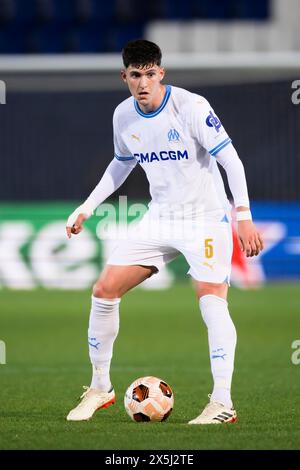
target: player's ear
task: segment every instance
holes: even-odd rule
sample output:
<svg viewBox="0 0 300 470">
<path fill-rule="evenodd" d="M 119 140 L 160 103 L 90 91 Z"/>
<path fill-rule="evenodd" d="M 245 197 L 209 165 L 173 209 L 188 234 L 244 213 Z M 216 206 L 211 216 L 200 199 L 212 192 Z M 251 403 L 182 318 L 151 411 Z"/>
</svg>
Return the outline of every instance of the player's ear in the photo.
<svg viewBox="0 0 300 470">
<path fill-rule="evenodd" d="M 160 67 L 159 73 L 160 75 L 160 81 L 164 79 L 163 78 L 165 77 L 165 69 L 164 67 Z"/>
<path fill-rule="evenodd" d="M 120 73 L 122 81 L 123 80 L 126 84 L 127 82 L 126 72 L 125 69 L 122 69 Z"/>
</svg>

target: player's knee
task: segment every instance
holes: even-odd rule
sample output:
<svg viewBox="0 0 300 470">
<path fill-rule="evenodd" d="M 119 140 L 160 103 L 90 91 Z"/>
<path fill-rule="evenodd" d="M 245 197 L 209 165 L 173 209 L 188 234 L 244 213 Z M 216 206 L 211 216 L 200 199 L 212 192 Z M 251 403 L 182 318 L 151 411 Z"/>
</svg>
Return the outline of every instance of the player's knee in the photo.
<svg viewBox="0 0 300 470">
<path fill-rule="evenodd" d="M 99 298 L 110 299 L 119 298 L 120 296 L 120 292 L 119 294 L 118 290 L 114 284 L 107 281 L 98 281 L 93 287 L 93 296 Z"/>
<path fill-rule="evenodd" d="M 227 297 L 228 285 L 223 283 L 221 284 L 210 283 L 204 282 L 200 282 L 198 283 L 197 284 L 197 295 L 199 299 L 204 296 L 207 295 L 214 295 L 225 299 L 225 301 Z"/>
</svg>

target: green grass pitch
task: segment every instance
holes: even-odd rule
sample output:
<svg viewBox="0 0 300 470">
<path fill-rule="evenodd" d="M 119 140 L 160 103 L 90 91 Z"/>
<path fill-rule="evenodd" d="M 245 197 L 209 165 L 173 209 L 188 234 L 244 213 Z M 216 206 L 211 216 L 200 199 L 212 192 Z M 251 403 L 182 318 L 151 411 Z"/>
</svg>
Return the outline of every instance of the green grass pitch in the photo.
<svg viewBox="0 0 300 470">
<path fill-rule="evenodd" d="M 206 404 L 212 383 L 209 364 L 206 328 L 201 318 L 194 293 L 189 283 L 182 283 L 164 291 L 148 291 L 136 289 L 125 296 L 121 305 L 120 333 L 115 346 L 111 375 L 117 396 L 117 403 L 106 410 L 99 410 L 91 421 L 80 423 L 66 422 L 65 417 L 82 392 L 82 386 L 90 383 L 90 368 L 86 339 L 90 299 L 90 291 L 1 291 L 0 296 L 0 339 L 6 343 L 6 365 L 0 365 L 1 388 L 0 413 L 0 449 L 165 449 L 300 449 L 300 443 L 300 366 L 292 363 L 292 342 L 300 338 L 299 285 L 285 284 L 271 285 L 257 291 L 242 291 L 232 288 L 229 297 L 231 313 L 238 332 L 238 341 L 233 389 L 233 396 L 238 415 L 238 422 L 233 425 L 207 426 L 188 426 L 187 421 L 195 417 Z M 172 386 L 175 397 L 175 407 L 169 419 L 162 423 L 133 423 L 124 411 L 123 398 L 127 386 L 135 379 L 144 375 L 155 375 L 162 378 Z"/>
</svg>

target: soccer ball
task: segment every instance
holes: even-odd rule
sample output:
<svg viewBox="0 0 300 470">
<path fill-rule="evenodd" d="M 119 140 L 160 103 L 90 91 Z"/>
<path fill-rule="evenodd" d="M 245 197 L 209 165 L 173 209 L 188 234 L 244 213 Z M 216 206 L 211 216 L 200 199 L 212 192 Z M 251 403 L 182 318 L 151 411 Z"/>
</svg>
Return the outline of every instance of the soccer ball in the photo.
<svg viewBox="0 0 300 470">
<path fill-rule="evenodd" d="M 159 378 L 151 376 L 139 378 L 128 387 L 125 394 L 124 401 L 125 409 L 131 419 L 138 422 L 161 421 L 165 421 L 172 412 L 174 401 L 174 396 L 171 387 L 166 382 Z"/>
</svg>

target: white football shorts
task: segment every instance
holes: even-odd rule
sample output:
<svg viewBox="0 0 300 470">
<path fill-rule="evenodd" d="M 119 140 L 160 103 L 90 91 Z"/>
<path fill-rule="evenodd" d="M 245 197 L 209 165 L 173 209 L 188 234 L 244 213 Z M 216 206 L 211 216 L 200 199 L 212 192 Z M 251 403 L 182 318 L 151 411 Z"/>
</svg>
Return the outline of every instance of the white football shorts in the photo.
<svg viewBox="0 0 300 470">
<path fill-rule="evenodd" d="M 154 266 L 159 270 L 164 265 L 175 259 L 178 255 L 182 254 L 189 265 L 188 274 L 198 281 L 217 283 L 230 283 L 232 248 L 232 232 L 230 215 L 222 211 L 214 211 L 214 214 L 206 214 L 200 219 L 192 220 L 153 218 L 148 211 L 139 223 L 129 226 L 127 235 L 122 240 L 118 240 L 107 261 L 107 265 L 135 265 Z"/>
</svg>

